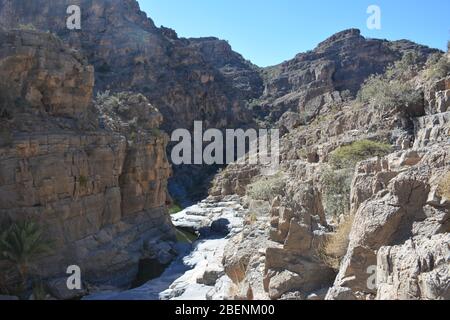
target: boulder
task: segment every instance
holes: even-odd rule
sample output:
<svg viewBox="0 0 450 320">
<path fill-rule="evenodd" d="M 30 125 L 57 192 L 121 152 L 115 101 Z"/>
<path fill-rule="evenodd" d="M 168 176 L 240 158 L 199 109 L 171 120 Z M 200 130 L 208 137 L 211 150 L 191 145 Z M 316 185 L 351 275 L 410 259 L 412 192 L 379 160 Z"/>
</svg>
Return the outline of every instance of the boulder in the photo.
<svg viewBox="0 0 450 320">
<path fill-rule="evenodd" d="M 47 282 L 47 286 L 50 294 L 55 298 L 59 300 L 71 300 L 79 298 L 87 294 L 87 290 L 83 287 L 85 287 L 83 284 L 81 289 L 76 289 L 72 290 L 68 289 L 67 282 L 67 278 L 57 278 Z"/>
<path fill-rule="evenodd" d="M 378 290 L 377 299 L 384 300 L 407 300 L 411 299 L 430 300 L 450 300 L 450 233 L 438 234 L 431 237 L 420 237 L 407 241 L 405 244 L 391 247 L 382 247 L 378 252 L 378 259 L 377 282 Z"/>
</svg>

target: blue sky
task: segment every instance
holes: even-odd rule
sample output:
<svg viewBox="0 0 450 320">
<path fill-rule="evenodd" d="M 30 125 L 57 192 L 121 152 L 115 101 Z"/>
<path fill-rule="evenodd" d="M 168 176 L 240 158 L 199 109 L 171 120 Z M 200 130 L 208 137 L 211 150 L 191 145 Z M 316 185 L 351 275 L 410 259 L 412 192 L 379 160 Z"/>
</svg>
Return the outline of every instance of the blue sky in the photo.
<svg viewBox="0 0 450 320">
<path fill-rule="evenodd" d="M 141 7 L 154 21 L 157 26 L 163 25 L 175 29 L 181 37 L 215 36 L 229 41 L 235 51 L 239 52 L 247 59 L 260 66 L 274 65 L 292 58 L 298 53 L 313 49 L 317 44 L 336 32 L 349 28 L 359 28 L 364 36 L 391 40 L 406 39 L 444 50 L 450 37 L 450 0 L 277 0 L 139 0 Z M 381 9 L 381 30 L 368 30 L 366 22 L 369 16 L 366 12 L 369 5 L 378 5 Z"/>
</svg>

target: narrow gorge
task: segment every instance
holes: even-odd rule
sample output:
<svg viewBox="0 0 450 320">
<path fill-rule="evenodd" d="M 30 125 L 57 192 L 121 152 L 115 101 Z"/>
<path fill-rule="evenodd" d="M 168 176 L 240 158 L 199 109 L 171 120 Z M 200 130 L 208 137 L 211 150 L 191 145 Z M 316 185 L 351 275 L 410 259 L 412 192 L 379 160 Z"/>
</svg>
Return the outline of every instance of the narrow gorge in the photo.
<svg viewBox="0 0 450 320">
<path fill-rule="evenodd" d="M 39 299 L 38 292 L 44 292 L 42 299 L 129 300 L 450 300 L 450 54 L 406 40 L 393 41 L 365 38 L 358 29 L 348 29 L 332 35 L 314 48 L 278 65 L 262 69 L 241 57 L 226 41 L 215 38 L 180 38 L 174 30 L 156 26 L 134 0 L 70 0 L 50 1 L 0 0 L 0 254 L 0 298 Z M 276 173 L 264 165 L 237 161 L 227 165 L 172 165 L 170 156 L 174 143 L 169 137 L 175 129 L 193 130 L 194 121 L 202 121 L 206 129 L 279 129 L 280 165 Z M 28 232 L 45 242 L 48 250 L 32 251 L 22 259 L 15 259 L 5 246 L 14 235 Z M 82 7 L 83 30 L 66 29 L 66 8 L 73 3 Z M 67 267 L 78 266 L 82 275 L 82 290 L 67 289 Z"/>
</svg>

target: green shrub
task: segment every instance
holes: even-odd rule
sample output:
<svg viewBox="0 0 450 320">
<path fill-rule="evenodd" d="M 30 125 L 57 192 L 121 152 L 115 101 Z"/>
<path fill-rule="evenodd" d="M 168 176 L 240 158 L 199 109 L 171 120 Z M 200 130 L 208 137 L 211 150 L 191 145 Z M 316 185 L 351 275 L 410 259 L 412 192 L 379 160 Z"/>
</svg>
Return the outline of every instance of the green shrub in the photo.
<svg viewBox="0 0 450 320">
<path fill-rule="evenodd" d="M 258 217 L 256 213 L 254 212 L 250 212 L 252 213 L 247 214 L 245 218 L 245 225 L 253 225 L 258 222 Z"/>
<path fill-rule="evenodd" d="M 426 75 L 427 80 L 435 81 L 443 78 L 450 74 L 450 63 L 449 58 L 444 55 L 440 54 L 435 54 L 431 56 L 427 62 L 427 66 Z"/>
<path fill-rule="evenodd" d="M 351 185 L 353 174 L 353 169 L 331 170 L 329 169 L 324 171 L 321 177 L 321 181 L 323 186 L 323 203 L 327 217 L 337 217 L 348 212 L 350 208 L 350 199 Z"/>
<path fill-rule="evenodd" d="M 19 24 L 18 29 L 23 30 L 30 30 L 28 31 L 32 30 L 35 31 L 36 29 L 36 28 L 33 24 L 29 23 L 30 24 Z"/>
<path fill-rule="evenodd" d="M 138 137 L 138 135 L 136 131 L 131 131 L 131 133 L 129 135 L 129 140 L 131 143 L 135 143 L 137 141 Z"/>
<path fill-rule="evenodd" d="M 79 183 L 80 187 L 85 188 L 87 187 L 89 181 L 87 177 L 83 175 L 80 175 L 79 178 Z"/>
<path fill-rule="evenodd" d="M 297 155 L 299 159 L 307 159 L 308 155 L 308 153 L 306 149 L 304 148 L 297 150 Z"/>
<path fill-rule="evenodd" d="M 382 76 L 372 76 L 365 82 L 358 93 L 357 98 L 359 102 L 381 107 L 391 107 L 415 105 L 422 101 L 422 93 L 414 88 L 412 84 L 408 82 L 397 80 L 390 81 Z"/>
<path fill-rule="evenodd" d="M 327 216 L 337 217 L 348 212 L 350 208 L 350 200 L 351 184 L 353 177 L 355 165 L 359 162 L 377 156 L 383 156 L 392 152 L 392 147 L 388 144 L 367 140 L 359 140 L 347 146 L 340 147 L 331 153 L 329 162 L 332 168 L 327 170 L 322 173 L 321 180 L 323 187 L 323 202 Z"/>
<path fill-rule="evenodd" d="M 181 212 L 183 209 L 179 204 L 175 203 L 169 208 L 169 213 L 171 214 L 175 214 Z"/>
<path fill-rule="evenodd" d="M 401 60 L 397 61 L 392 65 L 387 68 L 385 75 L 386 78 L 390 80 L 397 79 L 397 80 L 406 81 L 410 80 L 419 73 L 420 70 L 423 66 L 420 56 L 415 52 L 408 52 L 403 55 Z"/>
<path fill-rule="evenodd" d="M 341 147 L 337 149 L 331 154 L 330 159 L 330 163 L 335 169 L 353 168 L 358 162 L 377 156 L 381 157 L 386 155 L 393 151 L 391 145 L 379 142 L 367 140 L 361 140 L 355 142 L 350 145 Z"/>
<path fill-rule="evenodd" d="M 269 201 L 279 195 L 281 195 L 284 193 L 284 189 L 286 182 L 284 175 L 280 173 L 276 174 L 277 175 L 266 177 L 267 176 L 261 177 L 256 181 L 248 186 L 247 191 L 247 195 L 253 199 L 258 200 L 262 200 Z"/>
<path fill-rule="evenodd" d="M 156 137 L 160 137 L 162 135 L 162 131 L 158 128 L 152 128 L 150 131 L 151 135 Z"/>
<path fill-rule="evenodd" d="M 387 68 L 386 72 L 382 75 L 374 75 L 368 78 L 358 93 L 357 98 L 358 102 L 381 106 L 392 107 L 414 105 L 419 103 L 423 100 L 421 92 L 417 90 L 410 81 L 416 76 L 423 67 L 423 64 L 418 54 L 414 52 L 409 52 L 404 54 L 403 58 Z"/>
</svg>

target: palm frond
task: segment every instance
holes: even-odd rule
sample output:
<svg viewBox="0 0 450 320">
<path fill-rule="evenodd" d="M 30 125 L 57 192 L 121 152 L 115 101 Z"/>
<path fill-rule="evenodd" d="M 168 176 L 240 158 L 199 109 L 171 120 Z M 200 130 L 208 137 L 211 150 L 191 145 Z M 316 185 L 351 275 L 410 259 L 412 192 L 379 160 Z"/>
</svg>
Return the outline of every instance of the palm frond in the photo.
<svg viewBox="0 0 450 320">
<path fill-rule="evenodd" d="M 50 252 L 50 242 L 43 237 L 42 227 L 33 221 L 29 220 L 25 220 L 13 223 L 2 232 L 0 236 L 0 258 L 2 258 L 16 264 L 28 264 L 38 256 Z"/>
</svg>

